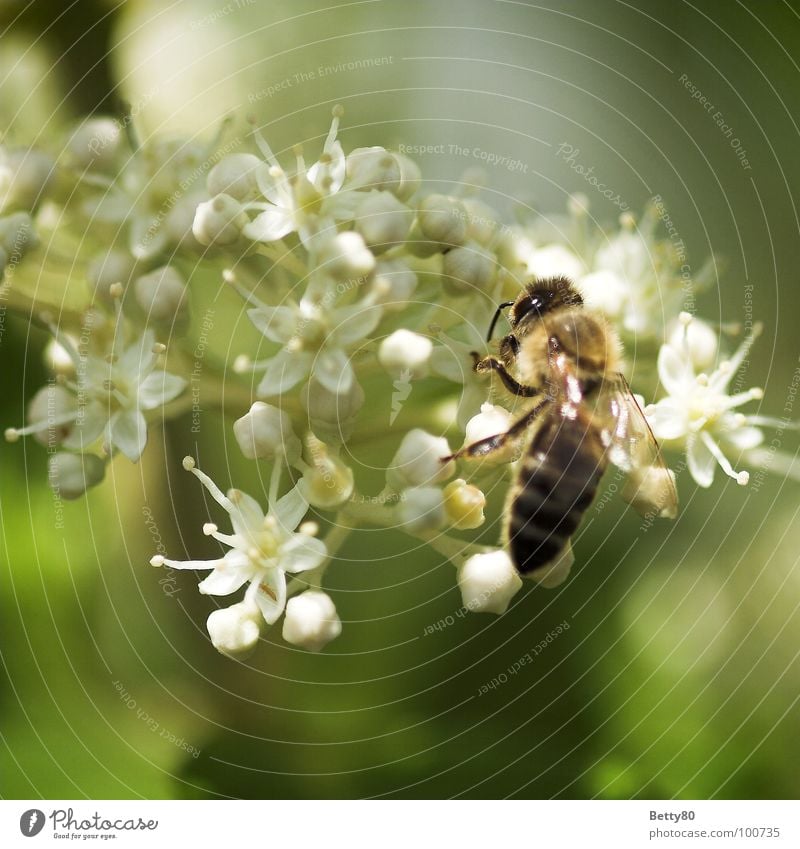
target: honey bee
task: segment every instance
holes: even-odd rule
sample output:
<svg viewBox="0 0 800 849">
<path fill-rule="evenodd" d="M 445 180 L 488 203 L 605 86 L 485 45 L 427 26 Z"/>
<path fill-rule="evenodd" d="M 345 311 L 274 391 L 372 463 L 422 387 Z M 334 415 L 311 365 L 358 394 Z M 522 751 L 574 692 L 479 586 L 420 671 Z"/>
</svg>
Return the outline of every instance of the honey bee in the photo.
<svg viewBox="0 0 800 849">
<path fill-rule="evenodd" d="M 516 396 L 534 399 L 533 406 L 503 433 L 484 438 L 461 449 L 453 457 L 480 458 L 526 439 L 514 484 L 508 493 L 503 537 L 518 573 L 537 577 L 547 572 L 570 548 L 570 540 L 596 494 L 600 479 L 610 462 L 629 476 L 622 494 L 645 516 L 673 518 L 677 515 L 677 497 L 673 475 L 664 465 L 656 440 L 620 369 L 621 344 L 615 332 L 602 318 L 585 307 L 581 295 L 566 277 L 555 277 L 530 283 L 515 300 L 500 304 L 489 327 L 489 341 L 502 310 L 508 307 L 511 332 L 499 341 L 499 357 L 473 355 L 475 372 L 495 372 L 509 392 Z"/>
</svg>

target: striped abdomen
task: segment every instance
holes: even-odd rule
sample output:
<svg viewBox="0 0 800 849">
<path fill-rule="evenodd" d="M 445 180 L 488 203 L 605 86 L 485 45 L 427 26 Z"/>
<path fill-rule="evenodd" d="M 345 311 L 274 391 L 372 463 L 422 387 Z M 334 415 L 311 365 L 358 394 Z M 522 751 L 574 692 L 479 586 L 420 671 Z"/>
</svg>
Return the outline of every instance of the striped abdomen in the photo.
<svg viewBox="0 0 800 849">
<path fill-rule="evenodd" d="M 512 492 L 508 511 L 507 538 L 512 558 L 518 571 L 527 574 L 551 562 L 560 555 L 594 497 L 607 463 L 604 450 L 595 431 L 578 420 L 568 420 L 554 417 L 545 423 L 533 439 L 526 455 L 522 458 L 516 486 Z"/>
</svg>

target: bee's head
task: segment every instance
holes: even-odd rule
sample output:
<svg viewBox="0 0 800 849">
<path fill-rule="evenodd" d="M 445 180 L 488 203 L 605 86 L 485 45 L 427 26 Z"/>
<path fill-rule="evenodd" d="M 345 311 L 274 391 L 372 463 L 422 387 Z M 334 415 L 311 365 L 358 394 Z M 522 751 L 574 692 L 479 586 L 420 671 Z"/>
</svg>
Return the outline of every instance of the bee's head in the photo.
<svg viewBox="0 0 800 849">
<path fill-rule="evenodd" d="M 557 308 L 583 305 L 583 299 L 570 280 L 565 277 L 555 277 L 539 280 L 528 285 L 516 299 L 510 311 L 509 320 L 514 329 L 523 321 L 527 322 L 534 321 Z"/>
</svg>

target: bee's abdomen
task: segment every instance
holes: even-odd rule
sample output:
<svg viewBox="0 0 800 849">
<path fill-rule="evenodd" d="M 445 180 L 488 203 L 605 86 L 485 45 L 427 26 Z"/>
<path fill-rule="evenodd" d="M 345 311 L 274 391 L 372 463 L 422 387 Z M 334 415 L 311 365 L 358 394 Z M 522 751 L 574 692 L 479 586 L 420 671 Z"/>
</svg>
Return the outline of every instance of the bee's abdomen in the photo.
<svg viewBox="0 0 800 849">
<path fill-rule="evenodd" d="M 526 574 L 553 561 L 562 551 L 594 497 L 606 464 L 604 453 L 592 431 L 560 422 L 538 435 L 526 456 L 522 459 L 516 489 L 510 506 L 507 531 L 512 558 L 519 572 Z"/>
</svg>

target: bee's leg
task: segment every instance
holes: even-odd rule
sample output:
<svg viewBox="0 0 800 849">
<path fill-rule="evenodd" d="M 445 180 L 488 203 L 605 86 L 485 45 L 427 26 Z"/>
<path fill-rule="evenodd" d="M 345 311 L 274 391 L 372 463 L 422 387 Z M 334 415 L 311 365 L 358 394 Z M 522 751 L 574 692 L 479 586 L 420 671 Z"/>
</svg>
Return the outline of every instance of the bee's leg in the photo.
<svg viewBox="0 0 800 849">
<path fill-rule="evenodd" d="M 474 370 L 480 373 L 490 371 L 496 371 L 507 389 L 515 395 L 523 397 L 533 397 L 539 394 L 541 390 L 535 387 L 525 386 L 516 381 L 507 370 L 505 365 L 499 360 L 492 356 L 487 356 L 481 359 L 477 352 L 471 352 L 474 362 Z"/>
<path fill-rule="evenodd" d="M 475 458 L 485 457 L 496 450 L 502 449 L 522 435 L 534 421 L 545 407 L 550 403 L 550 398 L 545 398 L 510 426 L 507 431 L 476 441 L 460 449 L 449 457 L 443 458 L 443 462 L 458 459 L 462 457 Z"/>
</svg>

